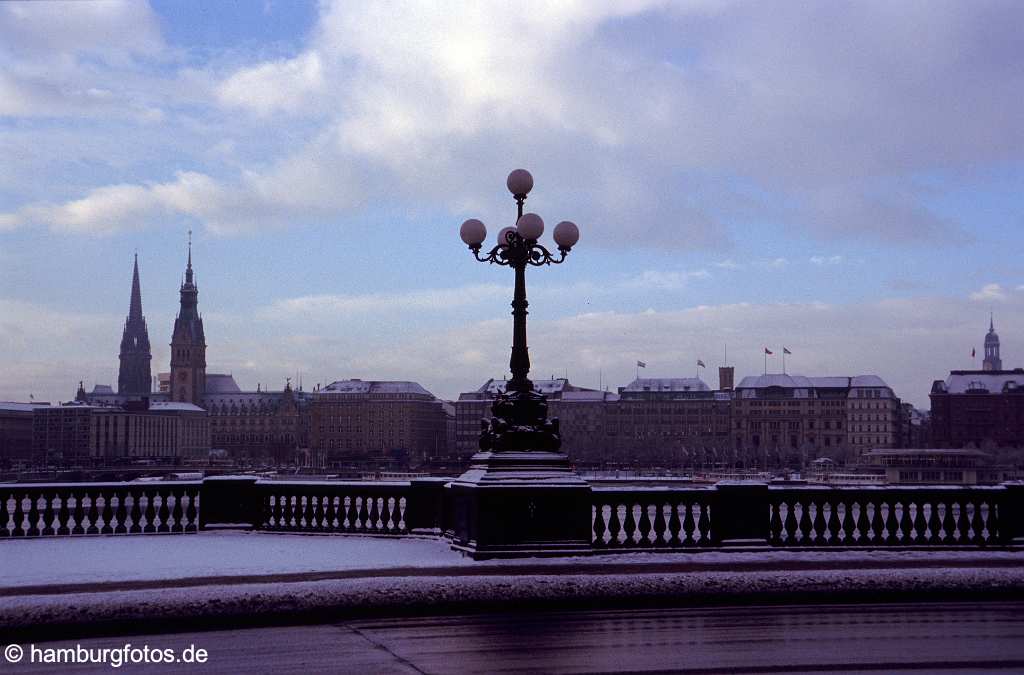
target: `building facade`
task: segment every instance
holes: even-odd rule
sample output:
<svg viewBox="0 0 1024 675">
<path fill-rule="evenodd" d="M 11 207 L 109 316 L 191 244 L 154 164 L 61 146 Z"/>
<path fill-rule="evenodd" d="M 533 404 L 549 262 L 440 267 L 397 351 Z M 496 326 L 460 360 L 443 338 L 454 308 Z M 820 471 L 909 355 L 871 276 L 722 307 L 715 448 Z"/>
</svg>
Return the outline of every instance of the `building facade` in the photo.
<svg viewBox="0 0 1024 675">
<path fill-rule="evenodd" d="M 901 403 L 882 379 L 873 375 L 830 377 L 809 377 L 782 373 L 745 377 L 737 387 L 733 403 L 733 429 L 735 446 L 790 465 L 797 460 L 804 464 L 807 458 L 825 455 L 840 459 L 852 459 L 867 449 L 893 447 L 898 441 L 898 418 Z"/>
<path fill-rule="evenodd" d="M 952 370 L 947 380 L 935 380 L 930 395 L 931 406 L 930 427 L 932 445 L 937 448 L 967 448 L 1024 447 L 1024 368 L 1011 370 Z"/>
<path fill-rule="evenodd" d="M 94 405 L 78 403 L 36 408 L 33 412 L 33 460 L 40 466 L 84 466 L 140 458 L 173 461 L 189 458 L 206 458 L 210 450 L 209 420 L 206 411 L 192 404 L 175 402 L 132 402 L 122 405 Z"/>
<path fill-rule="evenodd" d="M 32 455 L 33 411 L 38 407 L 43 407 L 47 405 L 42 403 L 0 402 L 0 468 L 4 468 L 31 463 Z"/>
<path fill-rule="evenodd" d="M 370 462 L 399 466 L 421 466 L 448 457 L 448 420 L 442 402 L 417 383 L 405 381 L 367 381 L 351 379 L 334 382 L 311 393 L 310 414 L 310 441 L 313 450 L 322 457 L 326 466 L 341 466 Z"/>
</svg>

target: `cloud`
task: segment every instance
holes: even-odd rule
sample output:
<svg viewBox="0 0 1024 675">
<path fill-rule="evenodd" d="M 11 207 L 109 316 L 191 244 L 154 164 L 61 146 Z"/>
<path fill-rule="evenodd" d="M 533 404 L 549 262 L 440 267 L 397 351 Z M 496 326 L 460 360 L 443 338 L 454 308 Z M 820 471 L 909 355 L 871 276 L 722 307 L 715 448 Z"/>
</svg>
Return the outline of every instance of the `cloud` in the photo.
<svg viewBox="0 0 1024 675">
<path fill-rule="evenodd" d="M 830 256 L 812 256 L 809 260 L 811 263 L 817 266 L 832 265 L 837 265 L 842 263 L 844 259 L 842 255 L 834 255 Z"/>
<path fill-rule="evenodd" d="M 707 279 L 711 276 L 707 270 L 701 269 L 687 272 L 673 271 L 666 272 L 655 270 L 647 270 L 636 276 L 623 281 L 620 285 L 621 288 L 632 289 L 671 290 L 677 290 L 685 288 L 692 279 Z"/>
<path fill-rule="evenodd" d="M 291 113 L 301 113 L 313 103 L 316 95 L 322 91 L 324 85 L 323 70 L 319 55 L 315 52 L 308 52 L 295 58 L 265 63 L 238 71 L 218 86 L 217 97 L 222 105 L 249 109 L 262 116 L 278 112 Z"/>
<path fill-rule="evenodd" d="M 930 246 L 969 241 L 963 223 L 934 209 L 943 172 L 1016 161 L 1024 150 L 1024 132 L 1015 121 L 1024 116 L 1024 76 L 1016 66 L 1017 36 L 1006 27 L 1021 24 L 1024 8 L 1014 5 L 790 5 L 779 7 L 741 3 L 576 3 L 540 6 L 509 16 L 500 3 L 466 3 L 446 8 L 324 2 L 317 24 L 293 56 L 267 58 L 241 52 L 218 58 L 179 57 L 163 41 L 153 11 L 142 2 L 4 5 L 0 17 L 0 36 L 10 68 L 0 68 L 0 114 L 126 116 L 134 122 L 178 125 L 168 146 L 197 133 L 202 151 L 185 152 L 173 169 L 216 179 L 219 193 L 209 209 L 160 206 L 224 232 L 347 215 L 367 204 L 385 203 L 411 209 L 430 203 L 455 214 L 497 211 L 503 195 L 495 187 L 513 165 L 533 169 L 544 214 L 585 224 L 596 246 L 630 245 L 671 250 L 729 248 L 741 222 L 769 217 L 797 234 L 824 239 L 870 240 L 905 246 Z M 167 182 L 172 169 L 162 175 L 98 182 L 66 203 L 107 196 L 112 221 L 134 219 L 136 204 L 113 196 Z M 226 141 L 245 151 L 228 158 L 207 150 Z M 169 58 L 177 70 L 140 68 L 141 62 Z M 33 60 L 49 50 L 65 58 L 34 69 Z M 941 178 L 925 190 L 914 180 L 931 171 Z"/>
<path fill-rule="evenodd" d="M 1007 299 L 1007 294 L 999 283 L 990 283 L 985 285 L 979 290 L 970 294 L 970 299 L 974 301 L 980 301 L 993 302 L 991 301 L 1001 302 Z"/>
</svg>

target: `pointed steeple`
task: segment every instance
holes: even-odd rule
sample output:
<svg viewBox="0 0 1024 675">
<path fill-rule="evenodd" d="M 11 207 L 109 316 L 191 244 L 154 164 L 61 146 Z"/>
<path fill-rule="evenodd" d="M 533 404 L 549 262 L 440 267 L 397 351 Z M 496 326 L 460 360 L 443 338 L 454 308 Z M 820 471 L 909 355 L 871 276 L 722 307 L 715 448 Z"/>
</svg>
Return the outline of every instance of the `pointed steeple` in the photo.
<svg viewBox="0 0 1024 675">
<path fill-rule="evenodd" d="M 118 393 L 135 394 L 148 394 L 151 390 L 151 350 L 146 322 L 142 311 L 141 290 L 137 253 L 135 253 L 129 311 L 123 330 L 120 351 L 120 364 L 118 378 Z"/>
<path fill-rule="evenodd" d="M 994 321 L 993 314 L 994 313 L 990 312 L 990 326 L 989 333 L 994 333 Z"/>
<path fill-rule="evenodd" d="M 985 357 L 983 363 L 983 370 L 990 371 L 995 371 L 1002 370 L 1002 364 L 1000 352 L 1000 343 L 999 338 L 994 329 L 994 319 L 990 311 L 990 328 L 984 339 L 984 349 Z"/>
<path fill-rule="evenodd" d="M 136 252 L 134 259 L 134 263 L 133 274 L 128 321 L 142 319 L 141 289 L 140 286 L 138 262 L 138 256 Z"/>
</svg>

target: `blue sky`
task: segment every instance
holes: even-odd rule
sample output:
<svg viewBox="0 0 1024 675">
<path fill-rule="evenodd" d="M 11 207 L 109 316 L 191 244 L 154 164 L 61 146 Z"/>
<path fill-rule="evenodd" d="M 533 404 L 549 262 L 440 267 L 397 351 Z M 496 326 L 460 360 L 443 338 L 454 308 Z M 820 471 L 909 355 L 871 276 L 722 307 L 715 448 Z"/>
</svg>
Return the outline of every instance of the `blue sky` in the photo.
<svg viewBox="0 0 1024 675">
<path fill-rule="evenodd" d="M 479 216 L 494 233 L 515 216 L 503 179 L 512 168 L 528 168 L 536 179 L 528 204 L 549 222 L 576 220 L 583 236 L 567 265 L 530 271 L 531 351 L 536 377 L 565 373 L 582 385 L 626 385 L 639 358 L 650 376 L 691 375 L 698 357 L 712 368 L 704 377 L 714 386 L 726 344 L 739 376 L 761 372 L 763 347 L 792 349 L 788 370 L 809 375 L 879 373 L 902 397 L 925 407 L 931 381 L 970 363 L 994 311 L 1007 367 L 1022 365 L 1024 284 L 1018 257 L 1024 241 L 1024 78 L 1018 34 L 1024 11 L 1017 3 L 748 3 L 746 2 L 525 3 L 513 16 L 502 3 L 385 6 L 367 3 L 203 2 L 3 3 L 0 7 L 0 153 L 0 294 L 0 399 L 68 399 L 77 383 L 116 382 L 117 348 L 128 301 L 132 254 L 138 249 L 156 371 L 164 368 L 188 232 L 192 228 L 210 371 L 232 371 L 244 387 L 278 386 L 299 372 L 307 384 L 348 377 L 415 380 L 447 398 L 505 372 L 510 335 L 508 271 L 475 263 L 457 238 L 462 219 Z"/>
</svg>

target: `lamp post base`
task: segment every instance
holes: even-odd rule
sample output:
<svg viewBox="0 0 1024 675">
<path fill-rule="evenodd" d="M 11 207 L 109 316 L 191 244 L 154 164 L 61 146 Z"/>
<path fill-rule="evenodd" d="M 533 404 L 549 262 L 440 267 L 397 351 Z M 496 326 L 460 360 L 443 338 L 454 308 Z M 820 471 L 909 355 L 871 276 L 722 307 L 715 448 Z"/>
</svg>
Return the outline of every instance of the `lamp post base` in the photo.
<svg viewBox="0 0 1024 675">
<path fill-rule="evenodd" d="M 449 536 L 452 547 L 476 559 L 586 554 L 591 551 L 592 523 L 591 488 L 572 468 L 566 455 L 558 452 L 524 451 L 481 452 L 474 455 L 469 470 L 449 484 L 451 512 Z"/>
</svg>

